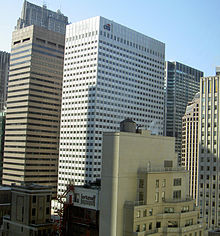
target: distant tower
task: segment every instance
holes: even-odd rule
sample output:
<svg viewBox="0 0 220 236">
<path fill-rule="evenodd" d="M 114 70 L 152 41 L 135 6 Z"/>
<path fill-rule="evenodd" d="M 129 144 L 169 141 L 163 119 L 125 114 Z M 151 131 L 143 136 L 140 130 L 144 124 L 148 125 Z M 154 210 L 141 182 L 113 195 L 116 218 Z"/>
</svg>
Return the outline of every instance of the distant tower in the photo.
<svg viewBox="0 0 220 236">
<path fill-rule="evenodd" d="M 219 129 L 220 125 L 220 81 L 219 66 L 216 70 L 216 76 L 205 77 L 201 79 L 200 90 L 201 91 L 200 98 L 200 105 L 201 107 L 200 112 L 199 135 L 200 139 L 199 166 L 199 202 L 201 211 L 201 215 L 204 219 L 206 223 L 208 228 L 220 228 L 220 202 L 219 200 L 220 190 L 220 134 Z"/>
<path fill-rule="evenodd" d="M 38 6 L 28 2 L 28 1 L 24 0 L 21 16 L 17 21 L 17 26 L 14 28 L 17 29 L 17 30 L 34 24 L 35 25 L 46 28 L 46 29 L 63 34 L 65 34 L 66 26 L 68 23 L 68 17 L 64 16 L 59 10 L 56 12 L 47 9 L 46 4 L 43 4 L 43 7 Z"/>
<path fill-rule="evenodd" d="M 185 169 L 189 171 L 189 178 L 190 196 L 191 196 L 195 199 L 196 199 L 198 205 L 198 185 L 199 159 L 198 161 L 199 153 L 199 111 L 200 95 L 201 94 L 197 93 L 192 101 L 188 103 L 185 114 L 182 119 L 182 164 L 185 168 Z"/>
<path fill-rule="evenodd" d="M 0 52 L 0 112 L 5 110 L 7 97 L 8 84 L 9 70 L 10 53 L 5 52 L 1 51 Z"/>
<path fill-rule="evenodd" d="M 187 104 L 191 101 L 197 92 L 199 92 L 200 77 L 204 76 L 202 72 L 191 67 L 185 65 L 178 62 L 171 62 L 167 61 L 165 68 L 165 104 L 164 131 L 164 135 L 167 136 L 175 137 L 175 149 L 178 154 L 178 164 L 181 165 L 181 153 L 182 137 L 181 139 L 182 133 L 182 118 L 185 113 L 186 108 Z"/>
</svg>

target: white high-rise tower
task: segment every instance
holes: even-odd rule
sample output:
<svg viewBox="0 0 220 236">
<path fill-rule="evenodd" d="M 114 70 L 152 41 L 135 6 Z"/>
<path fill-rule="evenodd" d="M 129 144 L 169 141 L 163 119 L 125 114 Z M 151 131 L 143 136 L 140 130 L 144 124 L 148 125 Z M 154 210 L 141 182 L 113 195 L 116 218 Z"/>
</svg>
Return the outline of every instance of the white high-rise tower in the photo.
<svg viewBox="0 0 220 236">
<path fill-rule="evenodd" d="M 119 130 L 120 121 L 126 118 L 131 118 L 139 125 L 145 128 L 151 129 L 154 133 L 163 134 L 163 108 L 164 98 L 163 94 L 164 78 L 164 72 L 165 44 L 107 19 L 99 16 L 71 24 L 67 26 L 66 33 L 66 41 L 64 71 L 62 102 L 60 148 L 59 169 L 58 192 L 62 192 L 66 189 L 66 185 L 72 181 L 77 185 L 100 178 L 102 149 L 102 135 L 103 131 L 115 131 Z"/>
</svg>

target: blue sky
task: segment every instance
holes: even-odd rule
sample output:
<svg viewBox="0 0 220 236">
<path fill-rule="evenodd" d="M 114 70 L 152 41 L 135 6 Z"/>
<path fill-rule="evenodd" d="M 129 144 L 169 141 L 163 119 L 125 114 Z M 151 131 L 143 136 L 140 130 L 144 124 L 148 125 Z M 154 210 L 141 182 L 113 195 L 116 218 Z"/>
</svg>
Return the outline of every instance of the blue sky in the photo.
<svg viewBox="0 0 220 236">
<path fill-rule="evenodd" d="M 137 31 L 164 42 L 166 46 L 166 60 L 178 61 L 205 72 L 205 76 L 215 75 L 215 66 L 220 65 L 220 0 L 129 0 L 110 0 L 112 1 L 101 0 L 30 0 L 30 2 L 39 5 L 46 3 L 48 8 L 55 11 L 60 8 L 63 14 L 69 17 L 69 21 L 73 22 L 95 16 L 100 15 Z M 10 51 L 11 35 L 22 8 L 23 0 L 0 0 L 0 50 Z"/>
</svg>

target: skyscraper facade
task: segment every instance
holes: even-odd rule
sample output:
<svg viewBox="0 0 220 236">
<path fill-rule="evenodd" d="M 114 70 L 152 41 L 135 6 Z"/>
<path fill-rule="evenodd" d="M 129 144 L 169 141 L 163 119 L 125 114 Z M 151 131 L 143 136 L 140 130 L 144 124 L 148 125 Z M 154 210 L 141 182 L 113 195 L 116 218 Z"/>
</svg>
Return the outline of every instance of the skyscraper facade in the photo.
<svg viewBox="0 0 220 236">
<path fill-rule="evenodd" d="M 199 160 L 198 161 L 199 154 L 199 113 L 200 95 L 201 94 L 197 93 L 191 102 L 188 103 L 185 114 L 182 119 L 182 164 L 185 168 L 185 169 L 189 171 L 189 186 L 190 196 L 197 200 L 196 201 L 198 204 L 198 187 Z"/>
<path fill-rule="evenodd" d="M 17 30 L 31 25 L 35 25 L 46 28 L 46 29 L 63 34 L 65 34 L 66 25 L 68 24 L 68 17 L 64 16 L 59 10 L 56 12 L 47 9 L 46 5 L 43 5 L 43 7 L 41 7 L 24 0 L 21 16 L 17 21 L 17 26 L 15 27 Z"/>
<path fill-rule="evenodd" d="M 182 118 L 185 113 L 186 107 L 188 103 L 192 100 L 195 95 L 199 90 L 200 79 L 203 75 L 203 72 L 200 71 L 185 65 L 178 62 L 171 62 L 167 61 L 165 68 L 165 102 L 164 131 L 164 135 L 169 136 L 177 138 L 176 139 L 175 147 L 178 154 L 178 162 L 181 166 L 181 153 L 182 137 L 181 139 L 182 133 Z"/>
<path fill-rule="evenodd" d="M 103 131 L 114 131 L 119 130 L 119 122 L 126 118 L 131 118 L 139 125 L 152 130 L 155 133 L 162 134 L 163 130 L 163 106 L 164 98 L 163 94 L 164 76 L 164 61 L 165 45 L 163 43 L 102 17 L 94 17 L 67 26 L 66 36 L 62 106 L 60 142 L 59 171 L 58 189 L 61 193 L 66 189 L 66 185 L 71 181 L 80 184 L 100 178 L 101 166 L 102 144 L 102 135 Z"/>
<path fill-rule="evenodd" d="M 9 69 L 10 53 L 5 52 L 1 51 L 0 52 L 0 111 L 6 110 L 5 109 L 7 96 L 8 80 L 9 73 Z"/>
<path fill-rule="evenodd" d="M 3 161 L 4 145 L 5 129 L 5 112 L 1 111 L 0 112 L 0 184 L 2 184 L 2 177 Z"/>
<path fill-rule="evenodd" d="M 220 148 L 220 136 L 219 132 L 220 116 L 220 74 L 217 70 L 216 76 L 205 77 L 201 79 L 200 90 L 201 91 L 200 98 L 201 109 L 200 110 L 200 124 L 199 122 L 200 130 L 199 135 L 200 139 L 199 168 L 200 175 L 199 178 L 199 201 L 201 212 L 201 216 L 204 218 L 208 228 L 215 228 L 220 226 L 220 182 L 220 162 L 219 158 Z"/>
<path fill-rule="evenodd" d="M 63 77 L 64 42 L 65 35 L 48 30 L 44 28 L 33 25 L 13 32 L 10 65 L 9 83 L 5 132 L 4 156 L 3 169 L 3 184 L 10 185 L 13 183 L 20 184 L 24 182 L 28 183 L 33 182 L 38 184 L 49 185 L 53 187 L 53 196 L 56 196 L 59 137 L 62 83 Z"/>
</svg>

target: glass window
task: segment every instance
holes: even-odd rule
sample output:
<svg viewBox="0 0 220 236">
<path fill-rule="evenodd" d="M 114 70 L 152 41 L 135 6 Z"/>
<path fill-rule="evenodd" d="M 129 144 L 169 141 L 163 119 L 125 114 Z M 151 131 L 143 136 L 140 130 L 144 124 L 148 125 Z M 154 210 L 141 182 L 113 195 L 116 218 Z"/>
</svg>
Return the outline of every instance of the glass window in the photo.
<svg viewBox="0 0 220 236">
<path fill-rule="evenodd" d="M 181 190 L 176 190 L 178 191 L 173 191 L 173 199 L 180 199 L 181 197 Z"/>
<path fill-rule="evenodd" d="M 181 186 L 181 178 L 175 178 L 174 181 L 173 185 L 176 186 Z"/>
</svg>

